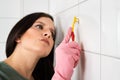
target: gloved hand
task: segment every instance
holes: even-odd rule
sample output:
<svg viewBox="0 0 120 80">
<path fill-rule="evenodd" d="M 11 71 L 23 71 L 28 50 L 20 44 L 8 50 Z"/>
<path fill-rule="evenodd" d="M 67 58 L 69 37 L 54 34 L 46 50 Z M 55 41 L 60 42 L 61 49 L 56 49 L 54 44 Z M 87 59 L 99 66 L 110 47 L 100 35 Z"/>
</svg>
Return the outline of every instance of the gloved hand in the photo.
<svg viewBox="0 0 120 80">
<path fill-rule="evenodd" d="M 55 51 L 56 55 L 56 61 L 55 72 L 52 78 L 52 80 L 71 80 L 71 75 L 72 77 L 73 70 L 76 66 L 79 60 L 80 56 L 80 49 L 81 51 L 79 44 L 74 41 L 69 41 L 71 37 L 72 29 L 71 27 L 70 27 L 66 36 L 59 46 L 57 47 Z"/>
</svg>

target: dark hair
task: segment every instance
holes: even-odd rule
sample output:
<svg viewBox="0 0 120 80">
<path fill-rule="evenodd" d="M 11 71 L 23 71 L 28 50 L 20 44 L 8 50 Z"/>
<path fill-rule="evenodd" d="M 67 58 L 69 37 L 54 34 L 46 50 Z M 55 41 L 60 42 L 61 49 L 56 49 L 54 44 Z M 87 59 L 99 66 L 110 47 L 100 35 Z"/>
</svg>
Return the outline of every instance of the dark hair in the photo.
<svg viewBox="0 0 120 80">
<path fill-rule="evenodd" d="M 51 15 L 50 15 L 46 13 L 40 12 L 35 12 L 37 13 L 33 13 L 28 15 L 24 17 L 14 26 L 9 34 L 8 39 L 7 37 L 6 48 L 6 54 L 8 58 L 10 55 L 11 55 L 15 48 L 17 43 L 16 44 L 16 39 L 20 38 L 33 24 L 37 19 L 43 17 L 47 17 L 51 19 L 53 21 L 54 21 Z M 33 74 L 32 74 L 35 80 L 51 80 L 52 77 L 54 73 L 53 65 L 54 51 L 54 47 L 53 47 L 50 53 L 47 57 L 43 58 L 40 59 L 37 64 L 33 72 Z M 53 40 L 55 41 L 55 37 Z"/>
</svg>

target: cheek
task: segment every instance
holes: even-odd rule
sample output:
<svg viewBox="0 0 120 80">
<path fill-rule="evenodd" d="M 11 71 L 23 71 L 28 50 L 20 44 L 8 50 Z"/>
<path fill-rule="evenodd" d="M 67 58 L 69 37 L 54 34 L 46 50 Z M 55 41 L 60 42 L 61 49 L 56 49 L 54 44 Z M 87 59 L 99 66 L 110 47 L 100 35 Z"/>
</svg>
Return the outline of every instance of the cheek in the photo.
<svg viewBox="0 0 120 80">
<path fill-rule="evenodd" d="M 22 45 L 27 46 L 28 45 L 32 46 L 34 44 L 32 43 L 36 41 L 35 40 L 37 36 L 38 35 L 34 34 L 36 33 L 30 30 L 28 30 L 20 39 Z"/>
<path fill-rule="evenodd" d="M 49 53 L 51 51 L 54 45 L 54 41 L 53 40 L 49 42 L 51 43 L 49 49 Z"/>
<path fill-rule="evenodd" d="M 34 29 L 30 29 L 21 37 L 25 40 L 32 41 L 37 38 L 40 34 L 38 32 L 33 30 Z"/>
<path fill-rule="evenodd" d="M 52 49 L 54 45 L 54 41 L 52 40 L 51 40 L 51 47 Z"/>
</svg>

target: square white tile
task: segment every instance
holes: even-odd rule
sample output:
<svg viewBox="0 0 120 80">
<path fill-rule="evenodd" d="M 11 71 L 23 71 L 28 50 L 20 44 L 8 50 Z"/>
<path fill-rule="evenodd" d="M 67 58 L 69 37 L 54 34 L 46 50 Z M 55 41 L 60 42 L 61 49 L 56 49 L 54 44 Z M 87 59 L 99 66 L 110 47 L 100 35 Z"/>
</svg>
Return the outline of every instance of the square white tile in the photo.
<svg viewBox="0 0 120 80">
<path fill-rule="evenodd" d="M 20 0 L 0 0 L 0 17 L 15 17 L 19 18 L 21 14 L 19 13 L 21 13 L 20 10 L 21 12 Z"/>
<path fill-rule="evenodd" d="M 80 62 L 77 67 L 77 70 L 76 68 L 73 74 L 72 79 L 73 80 L 100 80 L 100 55 L 98 54 L 86 52 L 82 53 L 80 58 Z"/>
<path fill-rule="evenodd" d="M 80 4 L 79 5 L 79 17 L 80 21 L 79 28 L 79 32 L 81 40 L 82 44 L 83 42 L 84 48 L 87 52 L 88 51 L 96 53 L 100 53 L 100 0 L 88 0 Z"/>
<path fill-rule="evenodd" d="M 120 58 L 120 52 L 118 51 L 119 47 L 118 48 L 119 44 L 119 37 L 120 33 L 118 32 L 120 32 L 119 27 L 120 27 L 119 22 L 120 24 L 119 20 L 120 21 L 119 17 L 120 19 L 119 15 L 120 17 L 120 5 L 118 5 L 118 1 L 112 0 L 102 0 L 102 4 L 101 9 L 102 10 L 101 13 L 101 53 L 105 55 L 108 55 L 118 57 Z"/>
<path fill-rule="evenodd" d="M 6 42 L 6 40 L 10 31 L 15 24 L 17 23 L 18 19 L 10 19 L 4 18 L 6 19 L 0 19 L 0 25 L 1 23 L 0 32 L 0 42 Z"/>
<path fill-rule="evenodd" d="M 51 0 L 50 3 L 50 13 L 52 14 L 56 14 L 65 10 L 77 4 L 78 2 L 78 0 L 58 0 L 54 1 L 56 0 Z"/>
<path fill-rule="evenodd" d="M 0 43 L 0 61 L 4 61 L 2 60 L 6 59 L 5 48 L 5 43 Z"/>
<path fill-rule="evenodd" d="M 103 56 L 101 58 L 101 80 L 120 80 L 120 59 L 116 59 L 111 57 Z"/>
<path fill-rule="evenodd" d="M 29 14 L 35 12 L 48 12 L 49 10 L 49 0 L 24 0 L 24 15 Z"/>
</svg>

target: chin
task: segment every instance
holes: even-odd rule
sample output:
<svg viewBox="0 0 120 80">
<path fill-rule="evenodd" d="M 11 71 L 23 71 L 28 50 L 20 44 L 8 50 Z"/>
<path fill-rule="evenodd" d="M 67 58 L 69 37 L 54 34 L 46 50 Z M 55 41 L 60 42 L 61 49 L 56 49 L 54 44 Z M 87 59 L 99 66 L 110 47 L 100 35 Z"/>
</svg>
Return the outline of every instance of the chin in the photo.
<svg viewBox="0 0 120 80">
<path fill-rule="evenodd" d="M 50 54 L 45 54 L 41 57 L 46 57 Z"/>
<path fill-rule="evenodd" d="M 35 49 L 35 52 L 41 57 L 47 57 L 50 53 L 51 50 L 45 50 L 45 47 L 44 49 L 40 48 L 42 49 Z"/>
<path fill-rule="evenodd" d="M 51 52 L 39 52 L 41 57 L 47 57 L 50 53 Z M 41 55 L 41 53 L 42 53 L 42 54 Z"/>
</svg>

